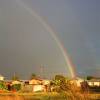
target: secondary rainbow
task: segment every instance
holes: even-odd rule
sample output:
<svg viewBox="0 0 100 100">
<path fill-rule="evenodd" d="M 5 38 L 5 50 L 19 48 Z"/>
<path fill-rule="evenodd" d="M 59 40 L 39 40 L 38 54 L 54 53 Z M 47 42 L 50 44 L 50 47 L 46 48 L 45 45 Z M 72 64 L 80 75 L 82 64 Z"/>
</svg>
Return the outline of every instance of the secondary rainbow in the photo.
<svg viewBox="0 0 100 100">
<path fill-rule="evenodd" d="M 66 64 L 70 72 L 71 76 L 71 77 L 75 77 L 75 72 L 74 67 L 68 55 L 67 50 L 64 49 L 64 47 L 59 40 L 56 35 L 56 32 L 51 28 L 49 24 L 47 24 L 45 20 L 42 20 L 44 19 L 35 12 L 35 11 L 30 8 L 20 0 L 16 0 L 16 1 L 19 5 L 23 7 L 33 16 L 41 23 L 44 27 L 51 35 L 55 41 L 62 53 L 66 62 Z"/>
</svg>

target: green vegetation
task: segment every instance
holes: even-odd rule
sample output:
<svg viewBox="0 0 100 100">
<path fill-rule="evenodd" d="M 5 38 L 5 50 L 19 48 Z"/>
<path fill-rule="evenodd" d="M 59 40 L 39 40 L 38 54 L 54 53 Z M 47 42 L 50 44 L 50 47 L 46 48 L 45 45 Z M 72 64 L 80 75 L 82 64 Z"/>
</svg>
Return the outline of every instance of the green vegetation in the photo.
<svg viewBox="0 0 100 100">
<path fill-rule="evenodd" d="M 69 89 L 70 85 L 68 81 L 69 80 L 65 80 L 67 79 L 63 76 L 61 75 L 56 75 L 55 77 L 51 82 L 51 86 L 53 87 L 53 91 L 59 92 L 68 91 Z"/>
<path fill-rule="evenodd" d="M 1 81 L 0 82 L 0 90 L 6 90 L 7 88 L 5 82 Z"/>
<path fill-rule="evenodd" d="M 94 78 L 93 76 L 87 76 L 87 80 L 90 80 Z"/>
<path fill-rule="evenodd" d="M 32 72 L 30 79 L 36 79 L 37 77 L 37 75 L 33 73 Z"/>
<path fill-rule="evenodd" d="M 12 90 L 18 91 L 21 90 L 21 84 L 13 84 L 12 86 Z"/>
</svg>

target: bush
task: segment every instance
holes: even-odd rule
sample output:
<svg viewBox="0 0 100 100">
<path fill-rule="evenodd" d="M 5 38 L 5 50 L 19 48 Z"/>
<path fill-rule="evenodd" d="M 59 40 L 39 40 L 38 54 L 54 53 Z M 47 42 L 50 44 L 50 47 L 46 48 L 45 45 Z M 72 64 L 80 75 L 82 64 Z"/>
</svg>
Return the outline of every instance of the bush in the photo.
<svg viewBox="0 0 100 100">
<path fill-rule="evenodd" d="M 52 85 L 53 89 L 53 91 L 59 92 L 66 91 L 70 90 L 70 85 L 68 81 L 66 83 L 66 78 L 64 76 L 60 75 L 56 75 L 54 79 L 55 80 L 52 80 L 50 85 Z"/>
<path fill-rule="evenodd" d="M 12 85 L 12 90 L 18 91 L 21 90 L 21 84 L 16 84 Z"/>
<path fill-rule="evenodd" d="M 0 83 L 0 90 L 2 90 L 7 89 L 7 88 L 4 82 L 2 80 Z"/>
</svg>

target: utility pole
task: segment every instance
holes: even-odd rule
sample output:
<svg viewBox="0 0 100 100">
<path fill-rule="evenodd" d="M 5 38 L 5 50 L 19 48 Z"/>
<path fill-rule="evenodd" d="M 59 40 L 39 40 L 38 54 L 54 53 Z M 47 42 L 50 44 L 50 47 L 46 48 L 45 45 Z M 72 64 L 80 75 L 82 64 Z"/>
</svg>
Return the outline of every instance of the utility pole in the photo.
<svg viewBox="0 0 100 100">
<path fill-rule="evenodd" d="M 40 66 L 40 75 L 43 79 L 44 75 L 44 70 L 43 66 Z"/>
</svg>

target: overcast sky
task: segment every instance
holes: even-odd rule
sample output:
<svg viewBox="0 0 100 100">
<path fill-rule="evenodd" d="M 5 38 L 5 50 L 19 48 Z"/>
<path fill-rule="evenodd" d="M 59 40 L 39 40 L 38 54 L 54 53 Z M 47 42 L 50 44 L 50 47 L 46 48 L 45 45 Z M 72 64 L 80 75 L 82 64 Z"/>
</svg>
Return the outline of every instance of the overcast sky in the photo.
<svg viewBox="0 0 100 100">
<path fill-rule="evenodd" d="M 38 75 L 49 78 L 56 74 L 63 74 L 69 76 L 70 76 L 70 72 L 68 68 L 66 65 L 65 60 L 60 49 L 50 33 L 35 16 L 34 12 L 42 18 L 56 33 L 56 35 L 65 48 L 68 53 L 69 54 L 72 61 L 75 66 L 76 73 L 80 76 L 85 75 L 95 75 L 100 76 L 100 5 L 100 1 L 98 0 L 0 0 L 0 73 L 5 76 L 9 78 L 15 73 L 16 73 L 22 78 L 26 78 L 30 77 L 31 73 L 35 73 Z M 43 66 L 43 70 L 41 72 L 41 66 Z M 31 14 L 30 12 L 29 10 L 31 10 Z"/>
</svg>

